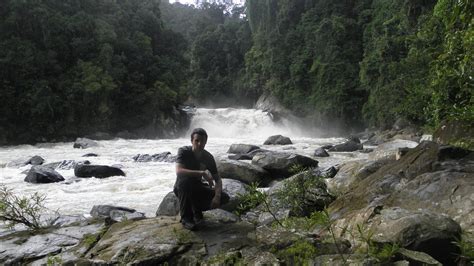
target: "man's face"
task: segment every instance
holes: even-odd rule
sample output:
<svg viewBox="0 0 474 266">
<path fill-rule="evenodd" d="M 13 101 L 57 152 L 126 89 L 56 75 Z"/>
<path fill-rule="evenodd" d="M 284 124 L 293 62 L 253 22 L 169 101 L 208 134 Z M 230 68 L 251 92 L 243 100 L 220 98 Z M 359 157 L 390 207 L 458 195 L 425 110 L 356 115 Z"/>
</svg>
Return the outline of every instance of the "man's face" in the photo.
<svg viewBox="0 0 474 266">
<path fill-rule="evenodd" d="M 207 138 L 198 134 L 194 134 L 192 138 L 192 150 L 196 152 L 200 152 L 203 151 L 207 142 Z"/>
</svg>

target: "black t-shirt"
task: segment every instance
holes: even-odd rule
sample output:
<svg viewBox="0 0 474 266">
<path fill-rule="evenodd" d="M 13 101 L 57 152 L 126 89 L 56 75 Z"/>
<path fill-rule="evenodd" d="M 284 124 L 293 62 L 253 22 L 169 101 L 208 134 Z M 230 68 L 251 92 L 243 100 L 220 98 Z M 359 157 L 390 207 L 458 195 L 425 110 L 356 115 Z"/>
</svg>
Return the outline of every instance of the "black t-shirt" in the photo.
<svg viewBox="0 0 474 266">
<path fill-rule="evenodd" d="M 211 173 L 215 181 L 217 181 L 221 178 L 218 175 L 216 164 L 214 158 L 208 151 L 204 150 L 202 155 L 200 159 L 197 159 L 192 151 L 192 146 L 184 146 L 180 148 L 179 147 L 177 155 L 176 163 L 182 164 L 184 168 L 192 170 L 209 170 Z M 177 181 L 181 180 L 181 175 L 177 175 Z"/>
</svg>

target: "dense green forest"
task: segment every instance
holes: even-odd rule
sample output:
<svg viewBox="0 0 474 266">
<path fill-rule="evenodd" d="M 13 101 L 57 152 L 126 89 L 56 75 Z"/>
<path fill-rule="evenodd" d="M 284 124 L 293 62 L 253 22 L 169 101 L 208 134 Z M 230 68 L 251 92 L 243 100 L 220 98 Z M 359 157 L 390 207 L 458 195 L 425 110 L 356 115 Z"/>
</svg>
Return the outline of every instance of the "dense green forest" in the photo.
<svg viewBox="0 0 474 266">
<path fill-rule="evenodd" d="M 347 126 L 373 126 L 386 129 L 400 117 L 426 128 L 435 128 L 442 120 L 455 119 L 471 125 L 474 121 L 474 2 L 465 0 L 264 0 L 247 0 L 244 8 L 205 3 L 197 7 L 156 0 L 78 0 L 5 0 L 0 8 L 0 143 L 32 142 L 63 137 L 69 138 L 99 131 L 116 132 L 141 128 L 170 116 L 177 105 L 186 101 L 219 106 L 252 104 L 263 93 L 272 94 L 298 115 L 311 117 L 318 125 L 334 119 Z"/>
</svg>

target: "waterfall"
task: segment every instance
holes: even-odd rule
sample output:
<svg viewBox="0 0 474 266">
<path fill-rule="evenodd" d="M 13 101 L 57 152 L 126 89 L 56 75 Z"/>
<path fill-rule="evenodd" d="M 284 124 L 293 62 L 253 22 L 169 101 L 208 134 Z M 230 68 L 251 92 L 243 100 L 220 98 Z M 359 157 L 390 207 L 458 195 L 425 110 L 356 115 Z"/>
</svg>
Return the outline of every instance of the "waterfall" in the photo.
<svg viewBox="0 0 474 266">
<path fill-rule="evenodd" d="M 292 137 L 296 137 L 308 135 L 296 122 L 283 119 L 277 122 L 274 122 L 270 113 L 261 110 L 251 109 L 219 108 L 217 109 L 198 108 L 195 113 L 191 121 L 191 125 L 188 134 L 194 128 L 199 127 L 204 128 L 207 132 L 209 136 L 220 138 L 262 138 L 278 134 Z"/>
</svg>

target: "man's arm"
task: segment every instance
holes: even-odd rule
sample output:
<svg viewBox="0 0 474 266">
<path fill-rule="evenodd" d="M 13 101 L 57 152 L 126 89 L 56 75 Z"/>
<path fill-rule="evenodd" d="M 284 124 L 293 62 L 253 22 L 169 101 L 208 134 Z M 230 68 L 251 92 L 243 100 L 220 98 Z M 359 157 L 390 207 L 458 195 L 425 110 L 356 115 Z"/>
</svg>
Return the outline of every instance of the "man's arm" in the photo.
<svg viewBox="0 0 474 266">
<path fill-rule="evenodd" d="M 177 175 L 185 177 L 203 177 L 201 176 L 205 175 L 205 171 L 197 170 L 192 170 L 185 168 L 183 164 L 177 163 L 176 164 L 176 171 Z"/>
</svg>

